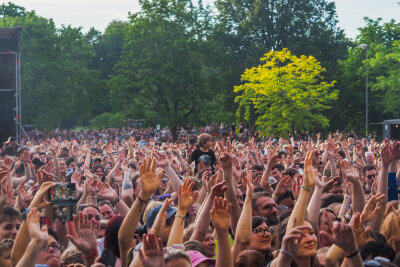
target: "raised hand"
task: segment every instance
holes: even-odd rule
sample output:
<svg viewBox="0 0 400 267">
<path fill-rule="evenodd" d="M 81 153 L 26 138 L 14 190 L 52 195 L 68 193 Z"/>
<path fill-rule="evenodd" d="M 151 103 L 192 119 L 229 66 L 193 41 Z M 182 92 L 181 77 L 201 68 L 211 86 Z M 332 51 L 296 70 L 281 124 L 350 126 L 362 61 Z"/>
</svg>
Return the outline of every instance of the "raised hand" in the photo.
<svg viewBox="0 0 400 267">
<path fill-rule="evenodd" d="M 345 160 L 341 160 L 343 161 L 340 161 L 340 165 L 343 176 L 348 180 L 353 183 L 359 181 L 359 174 L 357 170 L 351 166 L 351 163 Z"/>
<path fill-rule="evenodd" d="M 74 144 L 72 147 L 71 152 L 72 156 L 77 158 L 79 156 L 79 152 L 78 145 Z"/>
<path fill-rule="evenodd" d="M 225 171 L 232 171 L 232 157 L 227 153 L 225 152 L 220 156 L 219 161 L 221 168 Z"/>
<path fill-rule="evenodd" d="M 51 205 L 51 203 L 46 201 L 43 199 L 47 193 L 49 189 L 51 189 L 55 184 L 56 183 L 48 182 L 44 182 L 40 187 L 36 194 L 35 195 L 28 209 L 30 210 L 34 207 L 38 208 Z"/>
<path fill-rule="evenodd" d="M 156 158 L 157 162 L 157 166 L 163 168 L 165 168 L 169 166 L 170 164 L 169 158 L 166 156 L 168 155 L 162 154 L 156 152 L 152 155 Z"/>
<path fill-rule="evenodd" d="M 3 162 L 3 166 L 2 167 L 9 172 L 11 171 L 13 162 L 12 161 L 10 158 L 6 157 Z"/>
<path fill-rule="evenodd" d="M 218 229 L 218 230 L 222 230 L 226 231 L 230 228 L 231 222 L 232 204 L 227 202 L 227 200 L 222 198 L 215 197 L 214 200 L 214 204 L 211 211 L 211 217 L 214 227 Z"/>
<path fill-rule="evenodd" d="M 117 192 L 107 183 L 98 182 L 97 184 L 98 188 L 100 191 L 100 196 L 107 200 L 111 201 L 115 200 L 118 196 Z"/>
<path fill-rule="evenodd" d="M 249 199 L 249 200 L 253 199 L 254 184 L 253 183 L 253 175 L 251 171 L 248 171 L 246 177 L 245 176 L 246 188 L 246 200 Z"/>
<path fill-rule="evenodd" d="M 333 224 L 333 232 L 334 244 L 337 244 L 336 245 L 344 250 L 346 256 L 351 255 L 355 252 L 356 252 L 358 248 L 357 247 L 355 234 L 351 228 L 351 226 L 346 224 L 335 221 Z"/>
<path fill-rule="evenodd" d="M 76 236 L 67 235 L 67 237 L 79 250 L 83 252 L 84 255 L 88 257 L 92 257 L 94 253 L 97 249 L 97 245 L 95 229 L 95 219 L 88 220 L 86 213 L 81 211 L 78 215 L 74 215 L 73 220 L 74 231 Z"/>
<path fill-rule="evenodd" d="M 20 183 L 16 190 L 17 190 L 17 196 L 16 200 L 19 206 L 22 207 L 26 208 L 31 200 L 32 199 L 32 195 L 29 189 L 30 188 L 24 188 L 24 183 Z"/>
<path fill-rule="evenodd" d="M 73 173 L 71 177 L 71 183 L 75 183 L 76 188 L 78 192 L 78 193 L 82 193 L 83 191 L 83 187 L 81 185 L 82 178 L 83 176 L 81 172 L 77 171 Z"/>
<path fill-rule="evenodd" d="M 278 196 L 284 194 L 288 188 L 290 188 L 292 184 L 292 179 L 289 175 L 285 175 L 279 182 L 276 188 L 274 193 Z"/>
<path fill-rule="evenodd" d="M 393 159 L 394 154 L 393 156 L 392 149 L 391 150 L 390 145 L 387 138 L 385 139 L 385 143 L 382 149 L 381 154 L 382 161 L 383 167 L 388 167 Z"/>
<path fill-rule="evenodd" d="M 334 157 L 335 153 L 335 145 L 334 140 L 330 140 L 327 145 L 326 150 L 325 150 L 328 156 L 330 157 Z"/>
<path fill-rule="evenodd" d="M 143 245 L 139 250 L 139 257 L 142 263 L 143 267 L 153 267 L 155 266 L 160 267 L 165 266 L 164 260 L 164 256 L 162 240 L 152 233 L 147 234 L 149 235 L 144 234 L 143 237 Z"/>
<path fill-rule="evenodd" d="M 140 168 L 140 176 L 141 180 L 142 188 L 140 195 L 144 198 L 144 200 L 150 199 L 151 196 L 154 192 L 159 186 L 162 175 L 161 171 L 156 177 L 156 170 L 157 164 L 156 160 L 152 157 L 150 157 L 146 159 L 145 158 L 143 163 Z"/>
<path fill-rule="evenodd" d="M 40 230 L 40 212 L 36 209 L 38 208 L 32 208 L 28 214 L 26 220 L 28 231 L 31 239 L 39 244 L 46 244 L 48 240 L 48 234 L 47 227 L 45 224 Z"/>
<path fill-rule="evenodd" d="M 364 214 L 356 213 L 358 214 L 354 215 L 354 219 L 352 225 L 356 238 L 356 242 L 358 246 L 361 246 L 370 241 L 371 239 L 369 235 L 371 228 L 369 227 L 364 228 L 365 217 Z"/>
<path fill-rule="evenodd" d="M 379 203 L 380 202 L 385 200 L 385 195 L 383 194 L 377 194 L 373 196 L 369 199 L 369 200 L 364 207 L 362 214 L 364 217 L 363 216 L 364 222 L 366 222 L 371 221 L 378 211 L 380 210 Z"/>
<path fill-rule="evenodd" d="M 282 242 L 282 249 L 288 252 L 292 255 L 295 256 L 300 247 L 302 239 L 306 237 L 306 235 L 303 230 L 309 230 L 309 226 L 302 225 L 300 226 L 294 227 L 290 232 L 283 237 Z M 283 256 L 289 256 L 287 255 L 283 254 L 285 255 Z"/>
<path fill-rule="evenodd" d="M 312 152 L 307 152 L 307 153 L 304 166 L 304 173 L 303 186 L 304 186 L 308 188 L 313 189 L 316 183 L 316 177 L 317 171 L 313 168 L 312 163 L 315 153 L 315 151 L 310 151 Z"/>
<path fill-rule="evenodd" d="M 20 158 L 21 158 L 21 161 L 25 164 L 27 164 L 30 160 L 30 154 L 28 150 L 24 150 Z"/>
<path fill-rule="evenodd" d="M 222 182 L 216 184 L 211 188 L 210 197 L 218 197 L 223 196 L 224 192 L 228 189 L 228 186 L 225 186 L 226 181 L 222 181 Z"/>
<path fill-rule="evenodd" d="M 9 185 L 6 181 L 2 181 L 0 184 L 0 207 L 1 205 L 1 204 L 12 205 L 14 194 L 16 190 L 13 190 L 13 187 Z"/>
<path fill-rule="evenodd" d="M 178 195 L 178 210 L 186 212 L 195 202 L 197 198 L 199 193 L 198 191 L 192 192 L 193 187 L 195 183 L 190 180 L 191 179 L 187 179 L 180 185 Z"/>
</svg>

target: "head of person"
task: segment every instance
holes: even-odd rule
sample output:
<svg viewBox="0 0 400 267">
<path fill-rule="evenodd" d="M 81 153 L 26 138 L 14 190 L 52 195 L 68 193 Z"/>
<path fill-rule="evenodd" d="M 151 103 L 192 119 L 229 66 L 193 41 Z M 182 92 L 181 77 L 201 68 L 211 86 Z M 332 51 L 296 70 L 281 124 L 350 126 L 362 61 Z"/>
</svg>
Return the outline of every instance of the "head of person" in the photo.
<svg viewBox="0 0 400 267">
<path fill-rule="evenodd" d="M 208 149 L 211 147 L 212 143 L 212 137 L 211 135 L 206 133 L 202 133 L 198 138 L 198 143 L 199 147 L 203 148 Z"/>
<path fill-rule="evenodd" d="M 120 256 L 119 244 L 118 239 L 118 232 L 120 228 L 123 221 L 124 217 L 120 215 L 116 215 L 109 220 L 106 226 L 105 231 L 104 247 L 111 251 L 113 254 L 119 258 Z"/>
<path fill-rule="evenodd" d="M 165 266 L 166 267 L 192 267 L 192 265 L 190 257 L 188 253 L 183 250 L 177 249 L 168 249 L 168 251 L 164 254 Z"/>
<path fill-rule="evenodd" d="M 270 251 L 271 249 L 272 230 L 268 227 L 267 220 L 263 217 L 257 216 L 253 216 L 252 219 L 252 234 L 250 244 L 250 246 L 249 246 L 251 250 L 256 250 L 264 254 Z"/>
<path fill-rule="evenodd" d="M 258 192 L 254 194 L 252 201 L 252 212 L 253 216 L 257 216 L 264 217 L 267 221 L 269 226 L 270 225 L 275 225 L 279 222 L 278 215 L 277 205 L 271 196 L 266 192 Z"/>
<path fill-rule="evenodd" d="M 384 242 L 374 241 L 370 241 L 365 244 L 359 248 L 361 257 L 363 261 L 374 259 L 376 257 L 381 257 L 391 260 L 389 261 L 393 261 L 396 255 L 395 251 L 392 248 L 392 247 Z"/>
<path fill-rule="evenodd" d="M 67 158 L 66 162 L 67 168 L 75 169 L 76 167 L 76 163 L 73 157 L 68 157 L 70 158 Z"/>
<path fill-rule="evenodd" d="M 45 152 L 40 152 L 39 155 L 40 161 L 45 164 L 46 164 L 48 160 L 47 161 L 47 156 Z"/>
<path fill-rule="evenodd" d="M 48 229 L 48 234 L 49 234 L 47 243 L 43 244 L 40 250 L 40 252 L 36 262 L 36 264 L 48 265 L 50 267 L 60 267 L 61 265 L 61 246 L 59 242 L 58 241 L 58 237 L 56 233 L 53 229 L 49 228 Z"/>
<path fill-rule="evenodd" d="M 67 169 L 67 165 L 65 160 L 63 159 L 59 159 L 59 163 L 60 169 L 61 172 L 65 172 Z"/>
<path fill-rule="evenodd" d="M 93 220 L 94 222 L 94 229 L 96 233 L 97 235 L 97 233 L 100 228 L 101 221 L 101 217 L 99 208 L 95 205 L 91 204 L 83 204 L 78 207 L 78 211 L 81 211 L 86 213 L 89 221 Z"/>
<path fill-rule="evenodd" d="M 317 238 L 314 232 L 312 225 L 307 221 L 305 221 L 302 225 L 307 227 L 301 231 L 305 234 L 304 238 L 302 238 L 300 242 L 300 246 L 295 255 L 294 254 L 295 258 L 312 258 L 313 260 L 316 255 L 317 251 Z"/>
<path fill-rule="evenodd" d="M 141 186 L 141 182 L 140 175 L 138 174 L 136 175 L 132 178 L 132 182 L 133 194 L 136 196 L 138 196 L 141 191 L 142 187 Z"/>
<path fill-rule="evenodd" d="M 372 185 L 374 181 L 377 177 L 377 173 L 378 174 L 375 166 L 371 165 L 366 165 L 363 169 L 363 173 L 364 177 L 363 178 L 363 182 L 364 184 L 368 184 L 369 186 L 373 186 Z"/>
<path fill-rule="evenodd" d="M 366 151 L 368 152 L 365 152 L 365 157 L 367 165 L 368 164 L 373 164 L 374 162 L 374 153 L 370 151 Z"/>
<path fill-rule="evenodd" d="M 274 166 L 273 166 L 271 170 L 270 176 L 275 178 L 277 181 L 278 182 L 279 182 L 282 176 L 282 172 L 283 172 L 285 168 L 284 167 L 282 164 L 278 164 Z"/>
<path fill-rule="evenodd" d="M 342 160 L 346 158 L 344 157 L 346 157 L 344 152 L 340 150 L 339 150 L 336 156 L 337 163 L 338 162 Z"/>
<path fill-rule="evenodd" d="M 14 239 L 7 238 L 0 241 L 0 266 L 8 266 L 6 267 L 12 266 L 11 263 L 11 253 L 14 242 Z"/>
<path fill-rule="evenodd" d="M 172 227 L 175 218 L 176 210 L 174 207 L 169 206 L 167 209 L 167 216 L 166 220 L 165 225 L 161 230 L 159 234 L 159 236 L 164 244 L 166 244 L 168 240 Z M 146 226 L 149 231 L 151 229 L 162 206 L 161 205 L 156 207 L 152 209 L 147 213 L 146 222 Z"/>
<path fill-rule="evenodd" d="M 4 239 L 10 238 L 11 239 L 15 239 L 21 224 L 21 213 L 16 209 L 10 206 L 5 206 L 3 210 L 2 214 L 0 217 L 0 242 Z"/>
<path fill-rule="evenodd" d="M 202 243 L 206 251 L 206 253 L 205 255 L 209 257 L 214 257 L 215 255 L 215 243 L 214 238 L 212 234 L 212 232 L 213 232 L 211 228 L 209 228 L 206 234 L 204 239 L 203 239 Z"/>
<path fill-rule="evenodd" d="M 235 267 L 243 267 L 262 266 L 266 266 L 268 263 L 265 258 L 263 254 L 256 250 L 245 250 L 240 252 L 235 261 L 234 264 Z"/>
<path fill-rule="evenodd" d="M 114 209 L 109 201 L 100 201 L 98 204 L 98 205 L 100 212 L 102 218 L 108 220 L 112 218 L 116 213 Z"/>
<path fill-rule="evenodd" d="M 395 212 L 389 212 L 384 219 L 384 220 L 380 228 L 380 233 L 382 233 L 385 237 L 388 243 L 396 253 L 396 254 L 400 252 L 400 219 L 396 214 Z"/>
<path fill-rule="evenodd" d="M 92 169 L 92 173 L 98 176 L 98 177 L 103 178 L 105 174 L 104 169 L 101 165 L 97 164 L 95 165 L 94 165 Z"/>
</svg>

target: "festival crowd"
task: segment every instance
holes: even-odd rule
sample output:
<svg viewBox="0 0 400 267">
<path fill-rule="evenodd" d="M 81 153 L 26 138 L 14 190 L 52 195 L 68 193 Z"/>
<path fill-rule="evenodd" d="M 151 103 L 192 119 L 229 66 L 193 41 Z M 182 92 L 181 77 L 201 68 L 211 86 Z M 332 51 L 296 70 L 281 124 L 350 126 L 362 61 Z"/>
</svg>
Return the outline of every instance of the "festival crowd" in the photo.
<svg viewBox="0 0 400 267">
<path fill-rule="evenodd" d="M 178 139 L 174 141 L 170 129 L 112 129 L 77 131 L 57 131 L 47 134 L 34 130 L 18 143 L 11 137 L 0 148 L 0 266 L 37 267 L 82 267 L 86 266 L 101 267 L 115 266 L 132 267 L 202 267 L 261 266 L 284 267 L 290 266 L 317 267 L 400 266 L 400 212 L 398 187 L 400 183 L 400 141 L 380 140 L 337 132 L 326 136 L 305 134 L 286 138 L 260 138 L 243 125 L 238 136 L 230 132 L 220 139 L 224 125 L 203 127 L 199 132 L 192 128 L 178 129 Z M 220 135 L 206 133 L 215 131 Z"/>
</svg>

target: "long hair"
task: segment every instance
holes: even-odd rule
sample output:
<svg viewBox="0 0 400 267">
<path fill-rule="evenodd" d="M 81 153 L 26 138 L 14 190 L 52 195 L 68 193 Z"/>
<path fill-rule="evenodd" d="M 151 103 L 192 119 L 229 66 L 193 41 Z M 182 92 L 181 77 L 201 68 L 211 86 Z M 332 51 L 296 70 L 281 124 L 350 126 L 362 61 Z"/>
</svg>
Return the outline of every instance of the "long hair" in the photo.
<svg viewBox="0 0 400 267">
<path fill-rule="evenodd" d="M 120 215 L 116 215 L 111 218 L 108 222 L 105 229 L 105 235 L 104 246 L 109 250 L 117 257 L 119 258 L 120 256 L 119 244 L 118 239 L 118 232 L 120 228 L 123 221 L 124 217 Z"/>
<path fill-rule="evenodd" d="M 380 228 L 380 232 L 386 237 L 387 242 L 393 249 L 396 253 L 396 254 L 400 252 L 398 246 L 396 246 L 396 242 L 400 242 L 400 218 L 393 212 L 389 212 L 385 217 L 385 218 Z"/>
</svg>

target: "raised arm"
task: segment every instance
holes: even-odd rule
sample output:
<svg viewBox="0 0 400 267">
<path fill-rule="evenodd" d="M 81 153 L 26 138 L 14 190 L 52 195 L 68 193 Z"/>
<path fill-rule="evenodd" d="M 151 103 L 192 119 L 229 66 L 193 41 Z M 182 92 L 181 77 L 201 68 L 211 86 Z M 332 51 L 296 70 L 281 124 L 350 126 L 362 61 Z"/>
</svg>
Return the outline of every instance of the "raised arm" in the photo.
<svg viewBox="0 0 400 267">
<path fill-rule="evenodd" d="M 226 180 L 227 189 L 225 192 L 225 197 L 232 205 L 232 215 L 231 217 L 232 229 L 235 233 L 236 231 L 236 227 L 241 213 L 241 209 L 238 203 L 236 196 L 236 183 L 233 178 L 232 173 L 232 160 L 231 156 L 227 153 L 224 153 L 219 159 L 220 165 L 223 171 L 223 177 L 225 182 Z"/>
<path fill-rule="evenodd" d="M 361 183 L 358 171 L 354 168 L 352 167 L 350 162 L 342 160 L 340 163 L 341 170 L 344 177 L 346 179 L 351 183 L 352 183 L 352 192 L 353 190 L 352 199 L 352 205 L 353 213 L 362 212 L 363 209 L 365 204 L 365 199 L 364 194 Z"/>
<path fill-rule="evenodd" d="M 387 138 L 381 152 L 382 164 L 381 169 L 377 178 L 378 180 L 378 184 L 377 193 L 386 195 L 379 203 L 380 209 L 375 216 L 372 221 L 372 230 L 379 231 L 381 225 L 384 219 L 385 210 L 388 199 L 388 177 L 389 167 L 395 155 L 394 154 L 392 149 L 389 144 Z"/>
<path fill-rule="evenodd" d="M 19 230 L 16 237 L 13 247 L 11 255 L 12 264 L 15 265 L 19 262 L 27 248 L 30 239 L 29 235 L 28 228 L 26 221 L 23 221 Z M 53 187 L 54 183 L 48 182 L 44 182 L 41 186 L 35 196 L 30 205 L 28 209 L 31 210 L 34 208 L 39 208 L 45 205 L 51 204 L 47 202 L 41 203 L 43 202 L 43 198 L 47 193 L 49 189 Z"/>
<path fill-rule="evenodd" d="M 214 197 L 214 204 L 211 213 L 212 221 L 215 228 L 216 233 L 218 242 L 217 254 L 215 267 L 233 267 L 233 261 L 232 254 L 229 241 L 228 233 L 228 229 L 230 228 L 232 208 L 232 205 L 225 199 Z"/>
<path fill-rule="evenodd" d="M 43 246 L 47 246 L 48 237 L 47 226 L 43 226 L 40 230 L 40 213 L 35 207 L 28 213 L 27 217 L 26 222 L 29 233 L 30 239 L 31 239 L 24 254 L 16 266 L 17 267 L 34 267 L 41 250 Z"/>
<path fill-rule="evenodd" d="M 150 199 L 154 191 L 158 188 L 161 178 L 160 174 L 157 178 L 155 173 L 156 167 L 156 161 L 152 157 L 148 157 L 150 158 L 144 160 L 143 164 L 140 168 L 140 175 L 141 179 L 142 189 L 138 197 L 133 204 L 123 221 L 118 234 L 119 245 L 121 254 L 121 258 L 122 266 L 126 266 L 127 261 L 128 257 L 128 251 L 133 247 L 135 243 L 133 238 L 135 230 L 140 218 L 141 212 L 143 210 Z"/>
<path fill-rule="evenodd" d="M 316 152 L 312 151 L 308 152 L 305 160 L 304 171 L 304 176 L 303 183 L 300 190 L 300 193 L 292 212 L 287 225 L 286 234 L 288 234 L 292 229 L 293 224 L 295 226 L 303 225 L 306 214 L 306 209 L 309 197 L 313 190 L 315 186 L 316 180 L 316 170 L 312 166 L 312 161 Z M 296 222 L 295 225 L 294 221 Z"/>
<path fill-rule="evenodd" d="M 183 244 L 183 233 L 186 215 L 189 208 L 194 204 L 199 193 L 198 191 L 192 193 L 192 189 L 195 183 L 188 179 L 186 179 L 180 187 L 178 195 L 178 208 L 172 228 L 169 237 L 168 241 L 167 246 L 170 246 L 174 244 Z"/>
<path fill-rule="evenodd" d="M 246 197 L 244 202 L 243 207 L 237 226 L 235 234 L 235 238 L 234 243 L 232 249 L 233 260 L 235 260 L 241 251 L 248 249 L 250 244 L 252 233 L 252 208 L 251 204 L 253 197 L 253 193 L 254 187 L 253 182 L 253 176 L 251 171 L 247 171 L 246 181 L 247 185 L 246 192 Z"/>
</svg>

